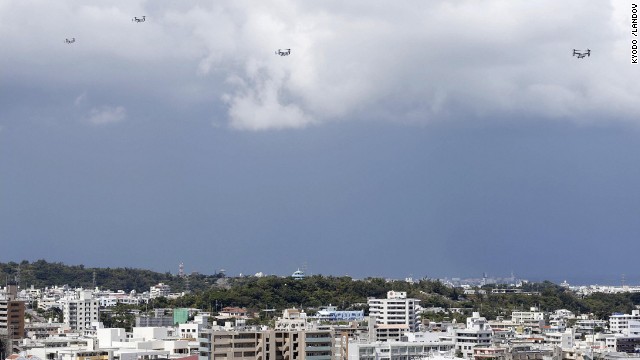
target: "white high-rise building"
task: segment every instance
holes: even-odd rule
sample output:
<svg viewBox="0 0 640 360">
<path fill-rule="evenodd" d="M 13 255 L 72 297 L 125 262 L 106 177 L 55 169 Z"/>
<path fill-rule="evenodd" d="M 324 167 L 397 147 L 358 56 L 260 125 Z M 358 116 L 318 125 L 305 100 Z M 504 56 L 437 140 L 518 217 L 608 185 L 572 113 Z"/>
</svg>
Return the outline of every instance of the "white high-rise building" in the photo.
<svg viewBox="0 0 640 360">
<path fill-rule="evenodd" d="M 460 352 L 465 359 L 474 358 L 473 348 L 477 346 L 482 347 L 487 347 L 491 346 L 492 334 L 492 330 L 485 317 L 480 317 L 479 312 L 473 312 L 472 317 L 467 318 L 466 329 L 454 329 L 454 342 L 456 351 Z"/>
<path fill-rule="evenodd" d="M 386 299 L 368 299 L 370 317 L 375 320 L 376 325 L 407 325 L 409 330 L 413 332 L 417 331 L 418 325 L 416 311 L 416 307 L 421 300 L 406 298 L 406 292 L 400 292 L 388 291 Z"/>
<path fill-rule="evenodd" d="M 86 330 L 92 329 L 91 322 L 99 322 L 99 303 L 98 299 L 94 299 L 91 291 L 83 290 L 79 290 L 77 298 L 67 298 L 62 300 L 64 324 L 74 331 L 82 332 Z"/>
</svg>

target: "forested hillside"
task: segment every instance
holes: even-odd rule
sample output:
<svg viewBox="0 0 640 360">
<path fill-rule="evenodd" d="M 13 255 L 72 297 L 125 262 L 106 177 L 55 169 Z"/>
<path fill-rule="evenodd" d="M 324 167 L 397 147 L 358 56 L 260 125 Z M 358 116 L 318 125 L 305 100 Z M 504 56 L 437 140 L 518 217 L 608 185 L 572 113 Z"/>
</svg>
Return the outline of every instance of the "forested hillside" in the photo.
<svg viewBox="0 0 640 360">
<path fill-rule="evenodd" d="M 24 288 L 32 286 L 39 288 L 67 285 L 71 287 L 77 287 L 92 288 L 95 272 L 95 284 L 102 289 L 121 290 L 129 291 L 134 290 L 140 292 L 149 291 L 150 286 L 157 284 L 161 282 L 170 285 L 173 291 L 180 292 L 184 290 L 186 285 L 185 279 L 170 273 L 161 273 L 148 270 L 132 268 L 89 268 L 82 265 L 67 265 L 57 262 L 53 263 L 42 260 L 33 262 L 23 261 L 19 263 L 12 262 L 8 263 L 0 263 L 0 273 L 4 279 L 14 280 L 19 271 L 20 286 Z M 196 291 L 206 289 L 220 277 L 216 275 L 190 275 L 189 280 L 189 288 Z"/>
<path fill-rule="evenodd" d="M 550 282 L 525 284 L 523 290 L 535 294 L 491 294 L 492 286 L 485 286 L 486 295 L 463 295 L 462 289 L 448 287 L 437 280 L 424 279 L 414 283 L 373 278 L 355 280 L 349 277 L 339 277 L 315 275 L 298 281 L 290 277 L 267 276 L 261 277 L 224 278 L 219 275 L 192 274 L 185 278 L 168 273 L 160 273 L 142 269 L 124 268 L 86 268 L 81 265 L 71 266 L 39 260 L 32 263 L 27 262 L 0 264 L 0 271 L 6 278 L 13 279 L 20 268 L 20 284 L 22 288 L 31 286 L 40 287 L 58 285 L 91 288 L 93 284 L 93 274 L 96 273 L 96 285 L 102 289 L 148 291 L 150 286 L 162 282 L 170 285 L 173 292 L 183 292 L 188 284 L 191 292 L 176 300 L 158 299 L 144 307 L 193 307 L 215 312 L 225 306 L 235 306 L 246 307 L 252 310 L 271 309 L 281 310 L 293 306 L 310 310 L 331 304 L 343 309 L 366 309 L 367 297 L 385 297 L 388 290 L 405 291 L 409 297 L 420 299 L 422 307 L 464 308 L 467 312 L 480 311 L 482 315 L 490 319 L 500 316 L 509 316 L 513 310 L 526 310 L 535 306 L 544 311 L 554 311 L 558 309 L 568 309 L 577 314 L 593 314 L 597 318 L 606 318 L 613 312 L 629 313 L 640 304 L 640 293 L 601 294 L 581 297 L 568 290 Z"/>
</svg>

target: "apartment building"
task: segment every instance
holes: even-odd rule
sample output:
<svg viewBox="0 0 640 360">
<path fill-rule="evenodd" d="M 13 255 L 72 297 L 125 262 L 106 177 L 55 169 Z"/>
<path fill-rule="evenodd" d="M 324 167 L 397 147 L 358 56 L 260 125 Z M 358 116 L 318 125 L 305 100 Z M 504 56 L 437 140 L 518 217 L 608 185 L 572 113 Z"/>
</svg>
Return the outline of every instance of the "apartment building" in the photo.
<svg viewBox="0 0 640 360">
<path fill-rule="evenodd" d="M 520 324 L 526 324 L 528 323 L 544 321 L 544 312 L 538 311 L 537 307 L 531 307 L 529 311 L 516 311 L 512 312 L 511 317 L 512 322 Z"/>
<path fill-rule="evenodd" d="M 419 332 L 417 333 L 406 333 L 397 341 L 389 341 L 381 342 L 379 341 L 371 342 L 364 340 L 350 340 L 345 345 L 343 360 L 401 360 L 426 358 L 435 354 L 444 354 L 451 353 L 454 345 L 452 340 L 443 338 L 437 333 Z"/>
<path fill-rule="evenodd" d="M 462 329 L 453 329 L 453 336 L 456 352 L 460 353 L 465 358 L 470 359 L 474 358 L 474 348 L 477 347 L 487 348 L 491 346 L 492 336 L 492 330 L 485 317 L 480 317 L 479 312 L 473 312 L 472 317 L 467 318 L 466 328 Z"/>
<path fill-rule="evenodd" d="M 154 285 L 150 287 L 150 298 L 167 297 L 171 294 L 171 289 L 169 285 L 163 283 L 159 283 L 156 285 Z"/>
<path fill-rule="evenodd" d="M 0 296 L 0 336 L 4 337 L 14 344 L 14 345 L 18 343 L 20 339 L 24 338 L 25 330 L 25 304 L 22 300 L 17 300 L 17 285 L 13 284 L 8 284 L 4 294 Z"/>
<path fill-rule="evenodd" d="M 91 291 L 85 290 L 78 290 L 76 298 L 68 298 L 61 300 L 63 307 L 63 323 L 73 331 L 82 332 L 92 329 L 92 322 L 99 322 L 99 301 L 93 298 Z"/>
<path fill-rule="evenodd" d="M 574 328 L 578 333 L 589 334 L 593 334 L 597 332 L 596 330 L 601 331 L 607 327 L 607 320 L 591 319 L 579 319 L 574 323 Z"/>
<path fill-rule="evenodd" d="M 112 350 L 99 350 L 95 348 L 95 340 L 91 338 L 77 335 L 66 334 L 63 336 L 54 336 L 41 339 L 25 339 L 21 344 L 21 350 L 30 355 L 30 359 L 37 359 L 76 360 L 113 360 Z"/>
<path fill-rule="evenodd" d="M 245 359 L 256 360 L 331 360 L 335 359 L 335 341 L 331 330 L 308 325 L 305 312 L 296 309 L 287 309 L 283 311 L 283 316 L 277 320 L 274 329 L 265 328 L 246 330 L 213 329 L 209 328 L 200 330 L 200 337 L 199 360 L 221 359 L 230 360 L 234 359 L 241 360 Z"/>
<path fill-rule="evenodd" d="M 640 321 L 640 310 L 632 310 L 632 314 L 625 314 L 615 313 L 610 316 L 609 321 L 609 325 L 611 332 L 616 333 L 622 333 L 629 328 L 629 321 Z"/>
<path fill-rule="evenodd" d="M 618 334 L 612 338 L 608 338 L 607 341 L 608 348 L 613 348 L 614 351 L 624 353 L 633 354 L 637 354 L 640 347 L 640 337 L 636 336 L 627 336 Z"/>
<path fill-rule="evenodd" d="M 418 330 L 418 324 L 416 310 L 420 300 L 406 297 L 406 292 L 400 292 L 388 291 L 386 299 L 369 299 L 368 301 L 370 318 L 374 321 L 376 325 L 407 325 L 409 331 L 414 332 Z"/>
<path fill-rule="evenodd" d="M 200 360 L 213 360 L 218 359 L 233 360 L 282 360 L 286 359 L 291 360 L 335 360 L 334 340 L 330 331 L 318 330 L 263 330 L 235 331 L 215 330 L 207 329 L 200 332 Z"/>
</svg>

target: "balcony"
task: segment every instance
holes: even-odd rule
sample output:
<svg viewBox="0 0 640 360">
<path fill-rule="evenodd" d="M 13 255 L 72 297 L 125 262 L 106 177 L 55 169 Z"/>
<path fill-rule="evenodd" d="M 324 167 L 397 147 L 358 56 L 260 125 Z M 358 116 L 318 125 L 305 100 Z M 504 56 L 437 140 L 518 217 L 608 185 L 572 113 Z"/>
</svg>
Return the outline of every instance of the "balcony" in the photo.
<svg viewBox="0 0 640 360">
<path fill-rule="evenodd" d="M 310 360 L 330 360 L 332 359 L 331 355 L 319 355 L 317 356 L 305 356 L 305 359 Z"/>
<path fill-rule="evenodd" d="M 329 346 L 306 346 L 305 348 L 305 352 L 318 352 L 331 351 L 333 347 Z"/>
<path fill-rule="evenodd" d="M 306 343 L 331 343 L 331 338 L 329 337 L 320 337 L 316 338 L 308 337 L 304 339 Z"/>
</svg>

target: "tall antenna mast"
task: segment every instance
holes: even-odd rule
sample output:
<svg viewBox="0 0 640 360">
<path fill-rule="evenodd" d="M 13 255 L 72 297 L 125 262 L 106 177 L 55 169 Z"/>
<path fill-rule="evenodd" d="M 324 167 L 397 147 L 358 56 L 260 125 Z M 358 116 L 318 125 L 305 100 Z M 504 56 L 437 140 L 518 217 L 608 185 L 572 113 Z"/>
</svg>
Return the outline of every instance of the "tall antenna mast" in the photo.
<svg viewBox="0 0 640 360">
<path fill-rule="evenodd" d="M 20 288 L 20 270 L 21 272 L 20 264 L 18 264 L 17 271 L 15 277 L 15 282 L 18 288 Z"/>
</svg>

